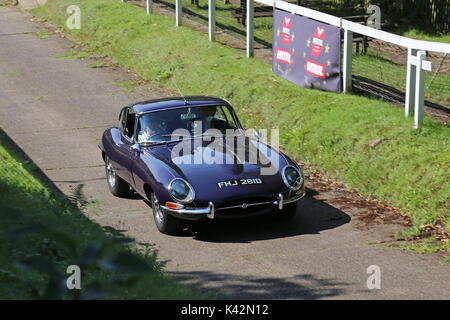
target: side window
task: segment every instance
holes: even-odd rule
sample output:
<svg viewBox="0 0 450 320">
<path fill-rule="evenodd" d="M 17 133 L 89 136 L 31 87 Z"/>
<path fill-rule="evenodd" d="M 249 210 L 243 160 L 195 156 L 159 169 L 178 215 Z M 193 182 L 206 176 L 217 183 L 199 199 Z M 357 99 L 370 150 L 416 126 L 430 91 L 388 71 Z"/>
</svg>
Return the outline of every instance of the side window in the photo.
<svg viewBox="0 0 450 320">
<path fill-rule="evenodd" d="M 133 109 L 132 108 L 129 108 L 125 109 L 122 121 L 123 133 L 130 138 L 133 136 L 134 129 L 136 117 Z"/>
<path fill-rule="evenodd" d="M 118 126 L 123 132 L 123 130 L 125 126 L 125 118 L 127 117 L 125 117 L 127 109 L 126 107 L 122 109 L 120 113 L 118 122 Z"/>
<path fill-rule="evenodd" d="M 236 129 L 236 125 L 234 121 L 234 119 L 231 113 L 227 107 L 223 106 L 222 105 L 217 113 L 216 112 L 216 117 L 226 122 L 230 125 L 231 128 Z"/>
</svg>

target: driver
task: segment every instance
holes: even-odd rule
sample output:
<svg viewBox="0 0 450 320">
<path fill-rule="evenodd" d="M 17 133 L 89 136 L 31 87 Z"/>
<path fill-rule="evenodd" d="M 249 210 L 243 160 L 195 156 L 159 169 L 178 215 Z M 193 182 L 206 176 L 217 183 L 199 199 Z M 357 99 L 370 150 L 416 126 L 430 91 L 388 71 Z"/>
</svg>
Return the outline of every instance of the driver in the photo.
<svg viewBox="0 0 450 320">
<path fill-rule="evenodd" d="M 213 124 L 213 120 L 215 120 L 215 116 L 217 109 L 217 107 L 213 106 L 206 106 L 208 107 L 204 107 L 204 108 L 202 111 L 204 119 L 205 128 L 204 129 L 206 130 L 212 128 L 214 128 Z"/>
<path fill-rule="evenodd" d="M 220 117 L 220 111 L 218 117 L 216 117 L 217 112 L 219 107 L 215 106 L 206 106 L 204 107 L 203 108 L 202 113 L 204 117 L 204 122 L 205 130 L 212 129 L 217 129 L 224 133 L 226 129 L 231 129 L 232 127 L 229 123 Z"/>
<path fill-rule="evenodd" d="M 160 118 L 154 115 L 145 115 L 147 116 L 140 117 L 140 121 L 139 124 L 141 129 L 140 129 L 138 137 L 138 142 L 147 142 L 152 140 L 151 138 L 156 135 L 159 134 L 164 133 L 163 123 L 162 122 Z"/>
</svg>

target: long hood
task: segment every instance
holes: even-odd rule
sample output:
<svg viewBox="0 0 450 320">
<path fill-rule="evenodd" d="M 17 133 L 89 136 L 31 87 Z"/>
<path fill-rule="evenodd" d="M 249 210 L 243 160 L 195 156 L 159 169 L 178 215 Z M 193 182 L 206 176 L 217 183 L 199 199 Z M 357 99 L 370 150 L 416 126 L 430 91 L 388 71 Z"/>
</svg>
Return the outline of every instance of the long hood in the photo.
<svg viewBox="0 0 450 320">
<path fill-rule="evenodd" d="M 153 147 L 149 152 L 156 158 L 162 161 L 172 170 L 175 175 L 185 179 L 192 185 L 196 193 L 196 200 L 203 201 L 220 200 L 225 197 L 230 198 L 241 196 L 278 193 L 286 189 L 280 174 L 280 169 L 286 165 L 287 161 L 281 153 L 265 144 L 244 136 L 226 137 L 209 141 L 199 138 L 197 139 Z"/>
</svg>

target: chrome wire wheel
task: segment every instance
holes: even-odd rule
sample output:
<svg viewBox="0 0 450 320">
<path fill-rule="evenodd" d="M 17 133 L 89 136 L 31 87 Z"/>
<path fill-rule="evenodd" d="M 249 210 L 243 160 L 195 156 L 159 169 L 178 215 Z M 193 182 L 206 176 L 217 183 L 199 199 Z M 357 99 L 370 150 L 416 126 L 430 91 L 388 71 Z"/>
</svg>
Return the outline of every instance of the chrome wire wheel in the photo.
<svg viewBox="0 0 450 320">
<path fill-rule="evenodd" d="M 179 233 L 182 229 L 182 221 L 179 219 L 167 213 L 162 209 L 160 203 L 153 192 L 150 197 L 150 201 L 156 226 L 159 231 L 165 234 L 175 234 Z"/>
<path fill-rule="evenodd" d="M 156 197 L 153 197 L 153 202 L 154 206 L 153 207 L 155 212 L 154 213 L 155 218 L 156 218 L 158 223 L 160 224 L 163 223 L 164 217 L 164 215 L 162 211 L 158 201 Z"/>
<path fill-rule="evenodd" d="M 111 187 L 114 187 L 116 183 L 116 174 L 114 169 L 108 157 L 106 165 L 107 178 L 108 182 Z"/>
</svg>

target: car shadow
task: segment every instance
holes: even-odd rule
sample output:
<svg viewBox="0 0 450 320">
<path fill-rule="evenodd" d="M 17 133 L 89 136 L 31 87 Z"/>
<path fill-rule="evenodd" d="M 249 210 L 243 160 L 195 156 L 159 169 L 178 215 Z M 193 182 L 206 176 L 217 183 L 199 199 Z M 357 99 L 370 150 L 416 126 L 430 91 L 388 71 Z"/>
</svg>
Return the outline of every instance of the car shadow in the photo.
<svg viewBox="0 0 450 320">
<path fill-rule="evenodd" d="M 351 220 L 350 216 L 342 211 L 320 200 L 315 199 L 312 195 L 315 191 L 311 190 L 305 198 L 299 201 L 296 217 L 290 221 L 283 221 L 276 219 L 276 212 L 254 217 L 237 219 L 227 219 L 207 220 L 196 223 L 187 222 L 186 227 L 181 235 L 193 237 L 195 240 L 207 242 L 226 243 L 248 243 L 255 241 L 289 237 L 307 234 L 318 234 L 325 230 L 336 228 L 350 222 Z"/>
</svg>

